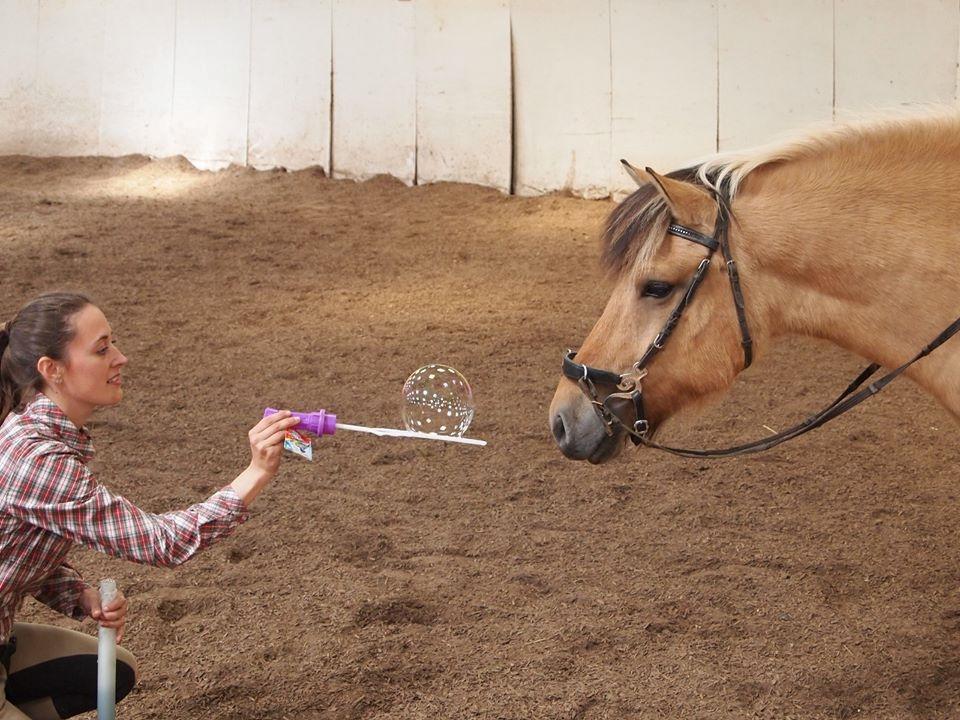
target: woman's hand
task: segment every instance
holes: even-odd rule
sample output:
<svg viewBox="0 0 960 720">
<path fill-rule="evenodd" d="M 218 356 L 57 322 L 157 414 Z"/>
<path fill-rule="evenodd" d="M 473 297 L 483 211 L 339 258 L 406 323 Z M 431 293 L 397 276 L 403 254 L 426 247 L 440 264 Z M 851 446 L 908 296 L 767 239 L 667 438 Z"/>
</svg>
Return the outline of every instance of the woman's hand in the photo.
<svg viewBox="0 0 960 720">
<path fill-rule="evenodd" d="M 260 491 L 278 471 L 282 453 L 284 434 L 299 423 L 299 418 L 284 410 L 265 417 L 248 432 L 252 458 L 250 465 L 231 484 L 245 505 L 249 507 Z"/>
<path fill-rule="evenodd" d="M 250 465 L 272 477 L 278 470 L 282 453 L 282 446 L 285 432 L 299 423 L 299 418 L 292 416 L 290 411 L 280 411 L 264 418 L 248 432 L 252 458 Z"/>
<path fill-rule="evenodd" d="M 101 605 L 99 590 L 88 586 L 81 594 L 79 601 L 82 610 L 90 617 L 97 621 L 101 627 L 113 628 L 117 629 L 117 642 L 122 641 L 128 604 L 126 598 L 118 588 L 115 599 L 105 605 Z"/>
</svg>

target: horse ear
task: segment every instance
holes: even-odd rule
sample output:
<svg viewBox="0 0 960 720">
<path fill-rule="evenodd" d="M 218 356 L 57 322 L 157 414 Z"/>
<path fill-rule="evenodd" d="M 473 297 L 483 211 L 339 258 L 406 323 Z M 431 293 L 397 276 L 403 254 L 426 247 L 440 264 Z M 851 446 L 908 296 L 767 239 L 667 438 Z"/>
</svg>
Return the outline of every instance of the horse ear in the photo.
<svg viewBox="0 0 960 720">
<path fill-rule="evenodd" d="M 642 170 L 633 166 L 625 159 L 621 159 L 620 161 L 627 173 L 638 186 L 642 186 L 651 181 L 651 178 L 645 174 Z"/>
<path fill-rule="evenodd" d="M 675 220 L 684 225 L 710 224 L 716 211 L 716 204 L 712 197 L 703 189 L 691 183 L 660 175 L 648 167 L 643 170 L 649 181 L 652 181 L 660 194 L 667 203 Z"/>
</svg>

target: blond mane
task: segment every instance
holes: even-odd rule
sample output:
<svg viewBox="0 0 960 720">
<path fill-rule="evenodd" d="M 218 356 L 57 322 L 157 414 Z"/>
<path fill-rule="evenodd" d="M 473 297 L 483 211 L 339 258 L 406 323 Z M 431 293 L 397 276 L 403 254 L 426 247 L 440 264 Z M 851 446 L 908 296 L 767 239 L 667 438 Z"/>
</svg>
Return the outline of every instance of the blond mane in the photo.
<svg viewBox="0 0 960 720">
<path fill-rule="evenodd" d="M 670 177 L 698 184 L 715 192 L 726 182 L 731 201 L 746 177 L 761 167 L 842 152 L 859 152 L 866 156 L 892 159 L 928 146 L 960 143 L 960 106 L 927 105 L 907 109 L 847 116 L 841 123 L 818 123 L 768 144 L 745 150 L 716 154 L 686 168 L 668 173 Z M 601 237 L 602 263 L 608 272 L 616 273 L 636 261 L 646 263 L 654 256 L 662 242 L 669 219 L 669 209 L 652 184 L 645 184 L 621 202 L 610 214 Z"/>
<path fill-rule="evenodd" d="M 853 145 L 867 146 L 881 152 L 884 146 L 911 147 L 941 133 L 948 137 L 960 138 L 960 106 L 925 105 L 878 113 L 849 114 L 841 123 L 818 123 L 770 143 L 749 149 L 717 154 L 697 164 L 697 180 L 714 191 L 726 180 L 729 184 L 730 199 L 735 197 L 738 187 L 749 174 L 761 167 L 780 162 L 787 162 L 838 151 Z"/>
</svg>

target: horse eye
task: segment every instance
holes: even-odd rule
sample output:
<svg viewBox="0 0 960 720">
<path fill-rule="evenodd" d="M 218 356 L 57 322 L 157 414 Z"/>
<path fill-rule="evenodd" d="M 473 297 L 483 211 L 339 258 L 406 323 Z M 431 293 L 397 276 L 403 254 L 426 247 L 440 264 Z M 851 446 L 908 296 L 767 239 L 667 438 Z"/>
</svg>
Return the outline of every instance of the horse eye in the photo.
<svg viewBox="0 0 960 720">
<path fill-rule="evenodd" d="M 653 280 L 647 282 L 643 288 L 642 295 L 646 297 L 663 298 L 670 294 L 674 287 L 672 284 L 662 281 Z"/>
</svg>

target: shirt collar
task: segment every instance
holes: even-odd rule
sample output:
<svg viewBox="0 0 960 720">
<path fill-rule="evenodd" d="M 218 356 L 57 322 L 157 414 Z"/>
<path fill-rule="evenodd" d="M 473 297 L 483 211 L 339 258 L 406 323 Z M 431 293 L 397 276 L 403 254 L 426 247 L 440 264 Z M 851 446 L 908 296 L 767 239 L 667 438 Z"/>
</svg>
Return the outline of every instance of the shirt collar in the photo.
<svg viewBox="0 0 960 720">
<path fill-rule="evenodd" d="M 24 415 L 34 422 L 41 431 L 41 435 L 64 442 L 67 446 L 81 454 L 87 461 L 95 455 L 91 436 L 86 426 L 78 427 L 69 419 L 59 406 L 43 393 L 38 392 L 34 399 L 29 402 L 24 411 Z"/>
</svg>

